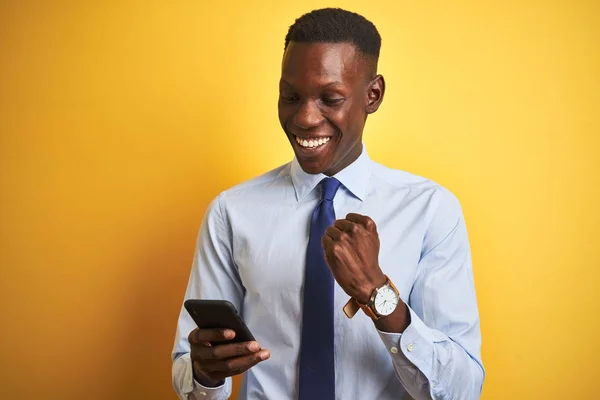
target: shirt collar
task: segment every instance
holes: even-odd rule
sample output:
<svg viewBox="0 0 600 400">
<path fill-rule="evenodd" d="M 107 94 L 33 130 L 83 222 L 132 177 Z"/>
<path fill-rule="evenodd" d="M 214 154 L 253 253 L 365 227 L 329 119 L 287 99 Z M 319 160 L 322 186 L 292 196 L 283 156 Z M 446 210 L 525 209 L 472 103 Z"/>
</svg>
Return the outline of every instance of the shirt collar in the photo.
<svg viewBox="0 0 600 400">
<path fill-rule="evenodd" d="M 365 146 L 363 143 L 361 155 L 352 163 L 341 171 L 334 175 L 333 177 L 339 180 L 344 187 L 360 200 L 363 201 L 366 193 L 370 172 L 370 160 Z M 302 199 L 316 187 L 322 179 L 327 177 L 323 174 L 307 174 L 301 167 L 296 157 L 293 158 L 290 172 L 296 195 L 298 202 Z"/>
</svg>

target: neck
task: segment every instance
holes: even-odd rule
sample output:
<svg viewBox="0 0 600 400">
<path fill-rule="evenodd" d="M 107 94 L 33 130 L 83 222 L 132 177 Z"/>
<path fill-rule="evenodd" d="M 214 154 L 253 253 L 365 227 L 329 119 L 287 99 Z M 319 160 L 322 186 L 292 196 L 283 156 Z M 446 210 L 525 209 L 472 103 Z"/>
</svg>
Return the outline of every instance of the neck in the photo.
<svg viewBox="0 0 600 400">
<path fill-rule="evenodd" d="M 323 172 L 323 174 L 330 177 L 336 174 L 351 164 L 359 158 L 362 153 L 362 140 L 359 140 L 357 144 L 349 151 L 343 159 L 334 166 L 328 170 Z"/>
</svg>

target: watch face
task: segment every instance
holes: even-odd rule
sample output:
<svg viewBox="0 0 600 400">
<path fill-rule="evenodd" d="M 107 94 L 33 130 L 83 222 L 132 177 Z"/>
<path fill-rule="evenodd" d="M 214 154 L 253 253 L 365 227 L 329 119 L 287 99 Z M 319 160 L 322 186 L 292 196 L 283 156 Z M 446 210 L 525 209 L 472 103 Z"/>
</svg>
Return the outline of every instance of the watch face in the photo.
<svg viewBox="0 0 600 400">
<path fill-rule="evenodd" d="M 378 314 L 383 315 L 388 315 L 392 313 L 395 309 L 398 304 L 399 300 L 397 295 L 395 291 L 389 286 L 385 286 L 379 290 L 374 300 L 374 307 Z"/>
</svg>

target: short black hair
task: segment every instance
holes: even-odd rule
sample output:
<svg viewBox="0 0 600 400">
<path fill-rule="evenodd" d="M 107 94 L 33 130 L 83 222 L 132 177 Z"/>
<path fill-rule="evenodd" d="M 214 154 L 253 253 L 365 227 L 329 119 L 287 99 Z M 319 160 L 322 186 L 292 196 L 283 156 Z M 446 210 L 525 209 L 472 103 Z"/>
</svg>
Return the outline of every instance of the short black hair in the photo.
<svg viewBox="0 0 600 400">
<path fill-rule="evenodd" d="M 375 56 L 376 60 L 379 56 L 381 44 L 381 37 L 374 24 L 359 14 L 338 8 L 323 8 L 306 13 L 296 20 L 290 27 L 286 36 L 285 41 L 284 52 L 291 41 L 297 42 L 320 43 L 341 43 L 348 42 L 353 44 L 365 55 Z"/>
</svg>

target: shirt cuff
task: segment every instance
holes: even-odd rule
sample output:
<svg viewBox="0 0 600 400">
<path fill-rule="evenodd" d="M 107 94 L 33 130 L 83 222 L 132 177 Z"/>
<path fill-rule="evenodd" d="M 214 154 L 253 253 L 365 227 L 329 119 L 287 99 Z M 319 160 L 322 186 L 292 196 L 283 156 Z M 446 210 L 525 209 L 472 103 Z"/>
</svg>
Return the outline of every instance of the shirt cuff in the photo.
<svg viewBox="0 0 600 400">
<path fill-rule="evenodd" d="M 388 351 L 394 359 L 394 364 L 399 367 L 410 367 L 415 366 L 429 379 L 431 378 L 434 347 L 434 343 L 440 340 L 434 336 L 434 332 L 428 327 L 425 324 L 413 310 L 407 305 L 411 319 L 411 323 L 402 334 L 385 332 L 378 330 L 380 336 Z"/>
<path fill-rule="evenodd" d="M 181 356 L 188 364 L 188 368 L 186 368 L 186 374 L 184 378 L 184 384 L 182 391 L 187 394 L 192 393 L 197 399 L 216 400 L 227 400 L 231 394 L 232 390 L 232 383 L 231 378 L 226 379 L 223 385 L 216 387 L 206 387 L 197 382 L 194 378 L 193 373 L 193 369 L 190 354 L 188 353 Z"/>
</svg>

